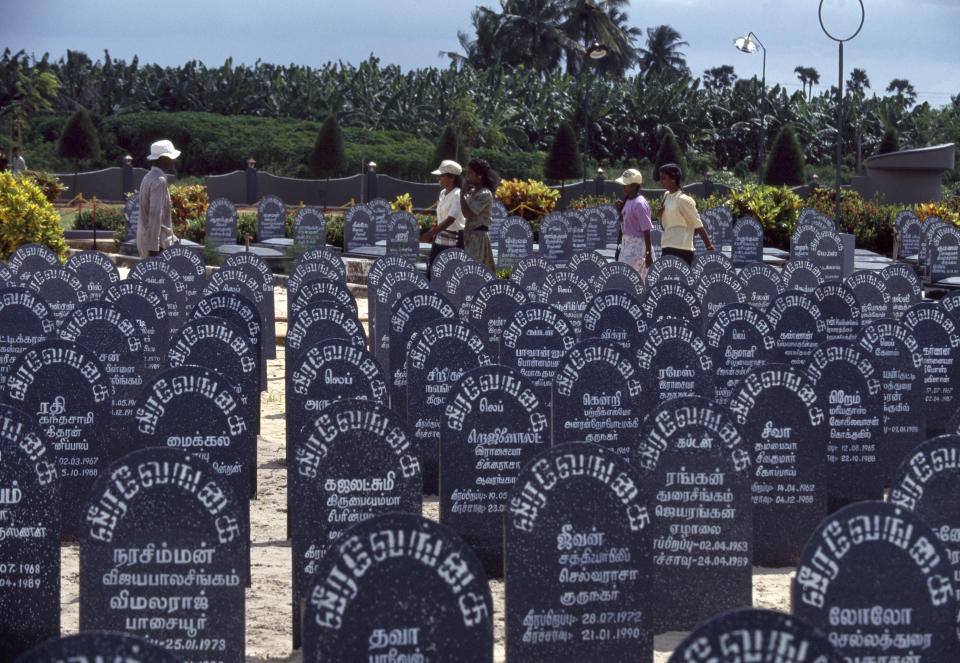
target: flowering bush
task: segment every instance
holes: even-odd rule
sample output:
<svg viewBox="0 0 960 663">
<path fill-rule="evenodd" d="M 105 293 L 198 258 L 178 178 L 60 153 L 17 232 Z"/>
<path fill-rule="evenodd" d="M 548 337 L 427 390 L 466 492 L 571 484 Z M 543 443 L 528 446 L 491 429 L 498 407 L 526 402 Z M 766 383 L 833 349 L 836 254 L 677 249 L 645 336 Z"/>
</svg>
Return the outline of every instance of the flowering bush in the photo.
<svg viewBox="0 0 960 663">
<path fill-rule="evenodd" d="M 172 224 L 174 232 L 178 237 L 183 237 L 188 223 L 192 219 L 204 219 L 208 205 L 208 199 L 206 187 L 202 185 L 192 185 L 180 186 L 174 185 L 169 187 L 171 199 Z"/>
<path fill-rule="evenodd" d="M 573 209 L 578 210 L 583 209 L 587 209 L 600 206 L 606 204 L 614 204 L 618 198 L 613 194 L 608 194 L 604 195 L 585 195 L 573 200 L 568 204 L 567 209 Z"/>
<path fill-rule="evenodd" d="M 553 211 L 560 196 L 559 192 L 536 180 L 521 181 L 516 179 L 502 181 L 495 195 L 506 208 L 509 215 L 521 216 L 529 221 L 537 220 Z"/>
<path fill-rule="evenodd" d="M 955 225 L 960 226 L 960 198 L 955 197 L 938 202 L 931 202 L 921 205 L 914 206 L 914 212 L 921 221 L 927 217 L 933 215 L 937 216 L 946 221 Z"/>
<path fill-rule="evenodd" d="M 42 190 L 32 178 L 26 177 L 15 178 L 10 171 L 0 172 L 0 259 L 7 261 L 17 248 L 25 244 L 34 243 L 43 244 L 52 250 L 64 261 L 67 255 L 67 246 L 59 224 L 60 216 Z"/>
<path fill-rule="evenodd" d="M 41 170 L 28 170 L 26 176 L 30 178 L 39 186 L 47 200 L 51 203 L 55 203 L 59 197 L 61 193 L 67 189 L 54 174 Z"/>
<path fill-rule="evenodd" d="M 764 245 L 785 249 L 789 248 L 790 237 L 796 225 L 798 213 L 804 204 L 798 195 L 784 187 L 777 187 L 766 185 L 746 185 L 741 189 L 731 191 L 729 195 L 729 206 L 734 220 L 748 216 L 756 218 L 764 228 Z"/>
<path fill-rule="evenodd" d="M 402 211 L 413 212 L 413 202 L 410 193 L 405 193 L 398 196 L 395 200 L 390 203 L 391 209 L 393 212 Z"/>
<path fill-rule="evenodd" d="M 882 253 L 888 253 L 892 247 L 893 223 L 901 207 L 881 204 L 874 199 L 865 201 L 857 191 L 842 188 L 840 196 L 840 232 L 853 234 L 857 247 L 876 251 Z M 821 188 L 814 189 L 806 204 L 833 219 L 836 215 L 836 198 L 835 189 Z"/>
</svg>

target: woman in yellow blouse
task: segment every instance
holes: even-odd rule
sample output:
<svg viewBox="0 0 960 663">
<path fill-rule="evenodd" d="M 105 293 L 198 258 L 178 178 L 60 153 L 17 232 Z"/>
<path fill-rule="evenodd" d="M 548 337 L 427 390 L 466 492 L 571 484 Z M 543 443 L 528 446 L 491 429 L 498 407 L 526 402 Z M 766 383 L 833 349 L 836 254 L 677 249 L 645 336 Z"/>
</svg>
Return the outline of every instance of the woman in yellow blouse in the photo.
<svg viewBox="0 0 960 663">
<path fill-rule="evenodd" d="M 680 187 L 682 183 L 682 171 L 676 164 L 670 163 L 659 167 L 659 181 L 666 190 L 661 218 L 663 232 L 661 241 L 662 255 L 674 255 L 692 265 L 694 254 L 694 234 L 699 235 L 703 241 L 707 250 L 714 250 L 713 246 L 699 216 L 695 203 L 691 197 L 683 193 Z"/>
</svg>

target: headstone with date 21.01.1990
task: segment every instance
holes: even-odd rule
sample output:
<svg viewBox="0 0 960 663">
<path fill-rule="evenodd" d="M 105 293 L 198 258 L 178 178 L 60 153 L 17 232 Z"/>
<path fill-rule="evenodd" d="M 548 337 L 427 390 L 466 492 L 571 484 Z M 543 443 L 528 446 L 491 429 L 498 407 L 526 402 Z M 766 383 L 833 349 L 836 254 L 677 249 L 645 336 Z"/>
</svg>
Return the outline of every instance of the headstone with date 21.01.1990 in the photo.
<svg viewBox="0 0 960 663">
<path fill-rule="evenodd" d="M 290 451 L 293 461 L 287 490 L 291 524 L 293 565 L 293 647 L 301 647 L 300 631 L 304 604 L 320 559 L 350 526 L 386 512 L 420 513 L 422 505 L 422 476 L 416 445 L 407 426 L 400 417 L 376 401 L 343 399 L 336 401 L 316 413 L 291 436 Z"/>
<path fill-rule="evenodd" d="M 823 406 L 812 383 L 803 373 L 778 363 L 754 368 L 733 391 L 728 405 L 741 430 L 754 463 L 752 481 L 754 564 L 762 566 L 786 566 L 795 564 L 809 535 L 827 512 L 826 434 L 829 429 Z M 791 528 L 783 528 L 783 522 L 791 522 Z"/>
<path fill-rule="evenodd" d="M 447 397 L 441 421 L 440 442 L 440 522 L 452 527 L 477 554 L 489 578 L 502 578 L 504 558 L 503 518 L 508 492 L 522 469 L 540 452 L 550 447 L 550 414 L 545 403 L 539 400 L 532 382 L 514 368 L 498 365 L 489 365 L 470 370 L 456 383 Z"/>
<path fill-rule="evenodd" d="M 83 507 L 85 516 L 80 545 L 80 591 L 79 622 L 81 630 L 110 630 L 142 636 L 171 648 L 187 662 L 243 663 L 245 646 L 243 571 L 247 532 L 242 527 L 243 498 L 237 498 L 206 461 L 177 449 L 150 448 L 130 453 L 112 464 L 95 483 Z M 141 576 L 155 579 L 147 586 L 136 584 Z"/>
<path fill-rule="evenodd" d="M 44 441 L 33 417 L 12 407 L 0 404 L 0 512 L 0 529 L 4 534 L 0 539 L 0 588 L 0 639 L 4 644 L 0 656 L 0 661 L 8 663 L 28 649 L 60 634 L 60 488 L 56 455 L 48 443 Z"/>
<path fill-rule="evenodd" d="M 705 619 L 722 611 L 751 605 L 752 507 L 750 498 L 751 460 L 748 446 L 740 434 L 737 424 L 726 409 L 705 398 L 688 397 L 661 404 L 646 419 L 631 463 L 639 470 L 652 514 L 653 562 L 654 572 L 652 605 L 658 606 L 653 615 L 654 632 L 689 629 Z"/>
<path fill-rule="evenodd" d="M 415 514 L 391 513 L 374 517 L 348 529 L 321 560 L 307 592 L 308 602 L 304 623 L 303 662 L 378 660 L 405 657 L 409 660 L 455 660 L 462 663 L 493 663 L 492 599 L 484 571 L 475 554 L 450 528 Z"/>
<path fill-rule="evenodd" d="M 912 511 L 887 502 L 865 501 L 849 505 L 824 519 L 810 538 L 802 554 L 792 586 L 792 612 L 823 631 L 847 660 L 907 660 L 926 663 L 958 660 L 960 653 L 955 627 L 957 608 L 952 581 L 953 572 L 947 552 L 927 523 Z"/>
<path fill-rule="evenodd" d="M 545 450 L 522 470 L 508 497 L 505 531 L 506 551 L 506 647 L 508 660 L 551 661 L 573 656 L 591 656 L 604 661 L 626 660 L 651 663 L 653 652 L 653 614 L 651 549 L 652 527 L 646 492 L 636 469 L 626 459 L 608 449 L 590 443 L 570 443 Z"/>
</svg>

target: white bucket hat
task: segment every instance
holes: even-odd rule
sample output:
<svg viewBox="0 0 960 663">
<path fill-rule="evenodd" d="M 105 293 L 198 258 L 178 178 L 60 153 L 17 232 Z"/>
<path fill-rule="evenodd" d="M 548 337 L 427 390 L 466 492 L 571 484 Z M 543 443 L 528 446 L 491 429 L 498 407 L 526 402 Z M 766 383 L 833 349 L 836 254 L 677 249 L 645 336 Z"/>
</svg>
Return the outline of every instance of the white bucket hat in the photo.
<svg viewBox="0 0 960 663">
<path fill-rule="evenodd" d="M 637 169 L 626 169 L 620 177 L 615 180 L 618 184 L 625 185 L 637 184 L 641 185 L 643 180 L 642 175 Z"/>
<path fill-rule="evenodd" d="M 433 175 L 440 176 L 438 175 L 446 174 L 458 176 L 462 173 L 462 168 L 460 164 L 452 160 L 443 160 L 438 168 L 430 173 Z"/>
<path fill-rule="evenodd" d="M 175 149 L 171 141 L 164 139 L 152 143 L 150 147 L 150 153 L 147 157 L 148 160 L 153 161 L 161 157 L 167 157 L 171 159 L 176 159 L 181 153 L 179 150 Z"/>
</svg>

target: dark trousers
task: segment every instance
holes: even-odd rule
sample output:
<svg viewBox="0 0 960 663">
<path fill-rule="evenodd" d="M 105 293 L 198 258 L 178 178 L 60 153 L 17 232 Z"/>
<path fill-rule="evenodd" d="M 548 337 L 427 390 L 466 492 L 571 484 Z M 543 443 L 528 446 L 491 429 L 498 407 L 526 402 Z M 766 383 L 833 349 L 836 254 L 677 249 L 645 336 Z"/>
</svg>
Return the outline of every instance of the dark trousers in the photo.
<svg viewBox="0 0 960 663">
<path fill-rule="evenodd" d="M 435 259 L 439 254 L 445 250 L 455 248 L 457 248 L 453 246 L 439 245 L 435 243 L 431 245 L 431 251 L 428 260 L 427 280 L 431 279 L 430 278 L 430 270 Z"/>
<path fill-rule="evenodd" d="M 688 265 L 692 265 L 694 257 L 694 251 L 683 250 L 671 247 L 663 247 L 661 253 L 662 256 L 671 255 L 675 256 L 685 261 Z"/>
</svg>

